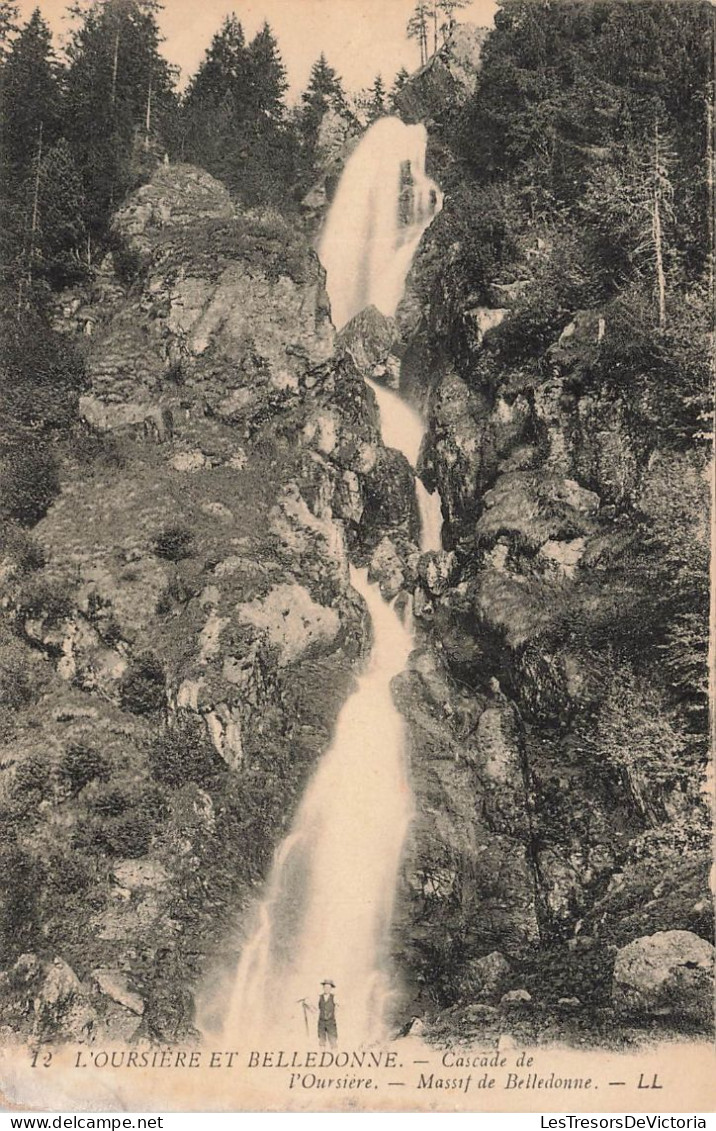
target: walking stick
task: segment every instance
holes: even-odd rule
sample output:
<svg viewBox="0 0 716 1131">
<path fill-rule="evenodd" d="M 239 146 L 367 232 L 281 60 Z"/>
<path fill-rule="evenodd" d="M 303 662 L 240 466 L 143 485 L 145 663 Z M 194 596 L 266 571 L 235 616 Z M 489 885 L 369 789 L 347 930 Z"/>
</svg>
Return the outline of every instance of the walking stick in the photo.
<svg viewBox="0 0 716 1131">
<path fill-rule="evenodd" d="M 310 1034 L 309 1031 L 308 1012 L 310 1008 L 305 998 L 297 999 L 301 1005 L 302 1003 L 304 1019 L 307 1038 Z"/>
</svg>

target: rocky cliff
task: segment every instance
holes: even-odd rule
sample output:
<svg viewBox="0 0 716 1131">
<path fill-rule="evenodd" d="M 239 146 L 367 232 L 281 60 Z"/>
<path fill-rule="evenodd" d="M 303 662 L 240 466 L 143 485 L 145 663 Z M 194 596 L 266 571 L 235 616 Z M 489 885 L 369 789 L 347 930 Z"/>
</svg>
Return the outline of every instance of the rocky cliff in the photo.
<svg viewBox="0 0 716 1131">
<path fill-rule="evenodd" d="M 375 402 L 349 360 L 336 357 L 322 270 L 304 238 L 273 213 L 239 213 L 220 184 L 196 168 L 164 167 L 123 206 L 114 220 L 114 249 L 90 289 L 61 296 L 56 325 L 83 345 L 88 379 L 80 400 L 82 423 L 65 446 L 60 497 L 27 539 L 6 544 L 2 565 L 4 582 L 2 665 L 5 683 L 12 673 L 16 712 L 3 714 L 2 803 L 6 827 L 6 966 L 0 986 L 8 1028 L 39 1039 L 180 1039 L 193 1031 L 193 994 L 215 949 L 238 950 L 252 898 L 351 685 L 353 668 L 369 643 L 362 608 L 348 581 L 348 547 L 365 557 L 390 529 L 405 527 L 400 462 L 379 443 Z"/>
<path fill-rule="evenodd" d="M 712 1015 L 705 979 L 713 965 L 706 782 L 705 648 L 708 590 L 708 435 L 685 437 L 668 390 L 667 346 L 648 372 L 633 369 L 634 352 L 645 347 L 647 332 L 618 300 L 549 307 L 544 283 L 567 269 L 563 232 L 522 218 L 515 203 L 512 230 L 502 228 L 511 196 L 470 188 L 453 152 L 455 108 L 471 95 L 479 62 L 457 95 L 446 79 L 450 47 L 400 92 L 401 111 L 430 119 L 433 172 L 447 189 L 444 209 L 423 239 L 398 317 L 394 351 L 402 356 L 401 388 L 429 419 L 420 474 L 443 498 L 445 567 L 418 578 L 413 605 L 426 642 L 396 692 L 411 725 L 413 771 L 418 811 L 402 889 L 400 955 L 423 1010 L 449 1009 L 440 1025 L 481 1033 L 522 1025 L 524 1032 L 606 1031 L 618 1018 L 667 1018 L 671 1024 L 700 1025 Z M 679 669 L 689 617 L 692 666 Z M 482 38 L 464 33 L 479 53 Z"/>
</svg>

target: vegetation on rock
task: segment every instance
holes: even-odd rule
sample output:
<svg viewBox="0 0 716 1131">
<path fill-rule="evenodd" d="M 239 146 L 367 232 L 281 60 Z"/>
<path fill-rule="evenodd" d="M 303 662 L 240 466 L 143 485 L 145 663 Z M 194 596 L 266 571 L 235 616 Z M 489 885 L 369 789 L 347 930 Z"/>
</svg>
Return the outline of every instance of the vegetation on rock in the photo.
<svg viewBox="0 0 716 1131">
<path fill-rule="evenodd" d="M 442 493 L 446 543 L 454 549 L 458 568 L 455 588 L 431 602 L 428 626 L 451 674 L 479 694 L 511 700 L 520 722 L 512 740 L 523 767 L 516 784 L 530 829 L 523 889 L 535 893 L 540 943 L 529 937 L 527 912 L 514 951 L 480 922 L 486 904 L 473 899 L 484 865 L 447 836 L 416 850 L 422 869 L 449 868 L 453 895 L 428 910 L 412 892 L 415 938 L 409 958 L 417 979 L 443 1007 L 461 1001 L 471 964 L 500 946 L 533 993 L 547 1000 L 574 996 L 594 1008 L 608 1008 L 615 947 L 665 929 L 712 933 L 697 909 L 707 897 L 708 819 L 702 788 L 707 759 L 708 465 L 711 426 L 708 178 L 712 8 L 641 0 L 627 6 L 596 2 L 536 6 L 528 0 L 501 0 L 473 94 L 460 104 L 445 99 L 432 124 L 433 169 L 446 190 L 445 206 L 423 240 L 399 322 L 409 339 L 404 370 L 432 420 L 424 465 Z M 491 746 L 478 725 L 470 766 L 454 773 L 484 799 Z M 505 836 L 514 853 L 523 835 L 485 801 L 489 833 L 475 820 L 478 838 Z M 628 892 L 629 912 L 620 930 L 618 909 Z M 454 788 L 444 774 L 445 806 Z"/>
</svg>

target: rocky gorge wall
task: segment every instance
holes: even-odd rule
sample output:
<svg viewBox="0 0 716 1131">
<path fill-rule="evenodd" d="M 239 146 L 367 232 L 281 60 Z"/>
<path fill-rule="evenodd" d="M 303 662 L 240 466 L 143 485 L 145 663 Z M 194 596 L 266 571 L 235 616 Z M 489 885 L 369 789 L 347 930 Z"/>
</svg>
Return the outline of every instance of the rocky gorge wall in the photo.
<svg viewBox="0 0 716 1131">
<path fill-rule="evenodd" d="M 3 657 L 27 678 L 13 719 L 3 717 L 2 804 L 8 830 L 8 883 L 24 907 L 9 907 L 5 966 L 0 981 L 5 1033 L 40 1039 L 183 1039 L 193 1032 L 196 990 L 209 970 L 234 964 L 253 899 L 312 767 L 329 742 L 336 715 L 351 688 L 354 668 L 370 644 L 361 602 L 348 583 L 348 556 L 369 554 L 389 528 L 409 539 L 417 521 L 403 491 L 408 466 L 380 443 L 375 400 L 349 360 L 337 357 L 320 264 L 303 236 L 274 213 L 239 213 L 222 186 L 197 168 L 164 167 L 119 210 L 114 222 L 114 249 L 90 289 L 61 296 L 55 323 L 84 349 L 88 378 L 80 400 L 82 423 L 65 447 L 60 498 L 32 531 L 33 563 L 9 549 L 4 553 Z"/>
<path fill-rule="evenodd" d="M 472 1019 L 478 1030 L 504 1022 L 489 1011 L 507 990 L 525 991 L 524 1008 L 604 1015 L 627 1000 L 635 1010 L 702 1022 L 710 1016 L 708 972 L 713 960 L 709 862 L 705 748 L 697 756 L 677 734 L 665 696 L 625 659 L 623 640 L 610 641 L 612 618 L 621 618 L 628 651 L 630 630 L 636 621 L 635 643 L 650 627 L 639 619 L 639 588 L 648 577 L 636 563 L 629 577 L 618 568 L 642 531 L 626 511 L 625 497 L 648 522 L 684 524 L 705 562 L 708 556 L 706 460 L 642 447 L 628 429 L 628 405 L 572 391 L 570 358 L 597 339 L 597 320 L 586 316 L 570 324 L 550 352 L 551 374 L 539 387 L 480 386 L 458 374 L 448 358 L 423 372 L 422 398 L 430 424 L 422 459 L 425 479 L 442 493 L 447 551 L 416 588 L 414 610 L 425 631 L 426 649 L 400 687 L 413 735 L 413 761 L 419 813 L 403 891 L 409 966 L 434 1005 L 436 983 L 444 1005 L 483 1003 Z M 623 950 L 653 947 L 667 991 L 651 1000 L 647 958 L 623 993 L 613 970 Z M 482 335 L 468 322 L 468 349 L 480 351 Z M 497 322 L 493 310 L 479 316 Z"/>
<path fill-rule="evenodd" d="M 435 1026 L 479 1034 L 522 1025 L 525 1033 L 562 1036 L 575 1029 L 607 1032 L 615 1023 L 697 1025 L 710 1024 L 713 916 L 708 884 L 709 856 L 706 719 L 686 724 L 665 672 L 667 604 L 690 592 L 699 573 L 702 626 L 707 622 L 709 448 L 703 443 L 676 445 L 660 423 L 668 409 L 653 386 L 610 379 L 609 350 L 619 373 L 618 315 L 610 305 L 565 312 L 544 344 L 529 340 L 529 359 L 514 344 L 545 277 L 558 264 L 559 248 L 545 227 L 520 236 L 507 262 L 494 266 L 477 293 L 459 286 L 451 266 L 464 256 L 468 187 L 446 144 L 446 122 L 473 89 L 484 35 L 462 28 L 457 55 L 472 60 L 457 95 L 450 45 L 402 90 L 397 101 L 406 118 L 426 117 L 431 136 L 430 169 L 446 189 L 444 209 L 423 238 L 396 321 L 391 352 L 401 360 L 401 389 L 429 420 L 419 471 L 442 497 L 444 552 L 419 570 L 413 602 L 424 643 L 396 691 L 410 725 L 417 816 L 403 883 L 397 949 L 413 1010 L 422 1017 L 447 1009 Z M 705 649 L 694 669 L 693 693 L 705 680 Z"/>
</svg>

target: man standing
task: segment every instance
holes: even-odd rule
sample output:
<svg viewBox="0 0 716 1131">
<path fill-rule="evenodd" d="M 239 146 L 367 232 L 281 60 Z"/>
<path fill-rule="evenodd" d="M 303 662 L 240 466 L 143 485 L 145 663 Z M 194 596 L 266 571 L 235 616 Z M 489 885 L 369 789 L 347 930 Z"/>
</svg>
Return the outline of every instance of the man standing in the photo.
<svg viewBox="0 0 716 1131">
<path fill-rule="evenodd" d="M 321 1046 L 335 1048 L 337 1043 L 337 1034 L 336 1013 L 337 1005 L 332 991 L 336 988 L 332 980 L 327 979 L 322 982 L 322 991 L 318 1003 L 318 1039 Z"/>
</svg>

